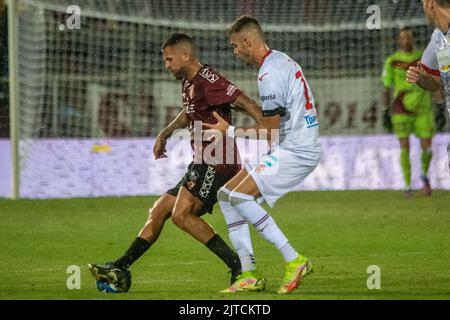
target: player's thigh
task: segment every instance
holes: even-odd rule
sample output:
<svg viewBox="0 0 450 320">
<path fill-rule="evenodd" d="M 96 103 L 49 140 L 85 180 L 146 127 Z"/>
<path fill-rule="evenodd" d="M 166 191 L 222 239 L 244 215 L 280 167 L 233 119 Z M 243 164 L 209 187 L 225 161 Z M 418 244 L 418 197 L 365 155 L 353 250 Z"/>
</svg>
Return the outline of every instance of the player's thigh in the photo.
<svg viewBox="0 0 450 320">
<path fill-rule="evenodd" d="M 435 127 L 434 118 L 433 114 L 431 112 L 419 115 L 415 118 L 414 125 L 414 134 L 420 139 L 430 139 L 434 136 L 435 132 Z"/>
<path fill-rule="evenodd" d="M 172 217 L 174 219 L 183 219 L 187 215 L 196 214 L 202 211 L 203 203 L 201 200 L 184 187 L 181 187 L 176 198 L 175 203 L 173 208 Z"/>
<path fill-rule="evenodd" d="M 183 179 L 182 186 L 186 189 L 182 192 L 188 191 L 191 197 L 195 198 L 195 203 L 202 203 L 202 207 L 200 208 L 196 205 L 194 209 L 197 216 L 200 216 L 206 213 L 212 213 L 214 205 L 217 201 L 217 192 L 230 178 L 217 171 L 214 166 L 203 164 L 195 164 L 190 167 L 185 179 Z"/>
<path fill-rule="evenodd" d="M 391 120 L 392 120 L 393 130 L 398 139 L 402 139 L 407 138 L 413 133 L 414 127 L 414 117 L 410 116 L 411 115 L 397 114 L 393 114 Z"/>
<path fill-rule="evenodd" d="M 156 217 L 166 218 L 170 217 L 171 214 L 174 206 L 175 205 L 176 197 L 170 194 L 166 193 L 161 196 L 153 205 L 149 210 L 149 218 L 158 218 Z"/>
<path fill-rule="evenodd" d="M 248 172 L 244 169 L 243 169 L 240 171 L 225 184 L 224 187 L 231 191 L 232 190 L 236 188 L 249 176 Z"/>
<path fill-rule="evenodd" d="M 242 170 L 242 171 L 238 173 L 239 174 L 232 179 L 237 178 L 233 181 L 229 181 L 232 182 L 229 187 L 226 188 L 231 191 L 241 193 L 252 196 L 256 198 L 260 198 L 261 194 L 257 185 L 254 179 L 246 170 Z"/>
</svg>

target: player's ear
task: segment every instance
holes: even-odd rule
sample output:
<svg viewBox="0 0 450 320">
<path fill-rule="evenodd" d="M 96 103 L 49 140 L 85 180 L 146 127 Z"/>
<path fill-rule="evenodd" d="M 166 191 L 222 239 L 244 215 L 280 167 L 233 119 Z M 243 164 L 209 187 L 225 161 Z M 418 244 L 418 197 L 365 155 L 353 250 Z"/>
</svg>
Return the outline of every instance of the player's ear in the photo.
<svg viewBox="0 0 450 320">
<path fill-rule="evenodd" d="M 247 46 L 248 48 L 251 47 L 251 42 L 249 38 L 245 37 L 243 40 L 243 42 L 246 48 Z"/>
<path fill-rule="evenodd" d="M 191 54 L 188 52 L 184 52 L 182 57 L 183 61 L 184 62 L 186 63 L 190 61 L 191 57 Z"/>
<path fill-rule="evenodd" d="M 430 9 L 431 10 L 435 9 L 434 8 L 434 0 L 424 0 L 424 5 Z"/>
</svg>

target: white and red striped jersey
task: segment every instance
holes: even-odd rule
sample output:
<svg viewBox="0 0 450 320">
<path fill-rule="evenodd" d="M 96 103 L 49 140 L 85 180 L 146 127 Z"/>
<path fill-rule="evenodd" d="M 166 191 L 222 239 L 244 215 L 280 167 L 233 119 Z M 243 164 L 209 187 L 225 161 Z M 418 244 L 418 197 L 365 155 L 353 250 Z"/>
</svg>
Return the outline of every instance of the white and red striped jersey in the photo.
<svg viewBox="0 0 450 320">
<path fill-rule="evenodd" d="M 444 87 L 445 96 L 446 100 L 447 108 L 450 115 L 450 46 L 449 42 L 450 36 L 450 32 L 444 34 L 441 30 L 436 28 L 433 33 L 430 41 L 422 57 L 421 61 L 424 68 L 427 72 L 435 76 L 440 76 Z"/>
<path fill-rule="evenodd" d="M 280 146 L 286 149 L 296 152 L 306 151 L 321 152 L 321 146 L 318 141 L 319 129 L 319 120 L 315 106 L 313 94 L 306 80 L 300 65 L 283 52 L 270 50 L 263 60 L 258 75 L 258 85 L 263 112 L 263 116 L 270 116 L 278 114 L 281 116 L 280 133 Z"/>
</svg>

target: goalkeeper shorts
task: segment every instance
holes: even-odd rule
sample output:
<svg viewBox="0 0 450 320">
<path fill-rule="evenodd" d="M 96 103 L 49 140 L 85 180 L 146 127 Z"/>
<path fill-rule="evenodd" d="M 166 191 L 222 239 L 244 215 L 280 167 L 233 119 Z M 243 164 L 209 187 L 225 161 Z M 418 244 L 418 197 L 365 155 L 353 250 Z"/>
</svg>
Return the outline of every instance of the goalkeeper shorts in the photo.
<svg viewBox="0 0 450 320">
<path fill-rule="evenodd" d="M 411 134 L 415 134 L 420 139 L 432 138 L 435 133 L 435 128 L 434 117 L 431 112 L 420 114 L 415 115 L 403 114 L 392 114 L 392 123 L 394 132 L 399 139 L 408 138 Z"/>
</svg>

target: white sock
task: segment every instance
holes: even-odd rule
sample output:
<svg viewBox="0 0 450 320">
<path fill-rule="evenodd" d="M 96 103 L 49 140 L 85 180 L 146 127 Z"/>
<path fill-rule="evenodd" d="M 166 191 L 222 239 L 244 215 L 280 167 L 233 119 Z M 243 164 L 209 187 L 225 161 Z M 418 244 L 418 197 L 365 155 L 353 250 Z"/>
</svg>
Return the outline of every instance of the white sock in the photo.
<svg viewBox="0 0 450 320">
<path fill-rule="evenodd" d="M 226 222 L 229 233 L 229 238 L 241 261 L 242 272 L 256 270 L 256 263 L 252 246 L 249 228 L 247 221 L 241 217 L 229 203 L 229 194 L 232 192 L 225 188 L 221 188 L 218 195 L 218 202 Z"/>
<path fill-rule="evenodd" d="M 280 249 L 281 254 L 282 254 L 284 259 L 286 262 L 290 262 L 296 259 L 299 255 L 289 242 L 287 244 Z"/>
<path fill-rule="evenodd" d="M 288 240 L 281 230 L 279 228 L 271 216 L 255 201 L 253 197 L 242 193 L 232 192 L 230 196 L 230 204 L 239 214 L 255 227 L 258 232 L 268 241 L 275 245 L 282 255 L 285 261 L 289 262 L 298 257 L 298 253 L 293 249 Z"/>
<path fill-rule="evenodd" d="M 240 255 L 240 259 L 242 268 L 242 272 L 251 271 L 252 271 L 256 270 L 256 261 L 253 254 L 249 254 L 241 257 Z"/>
</svg>

